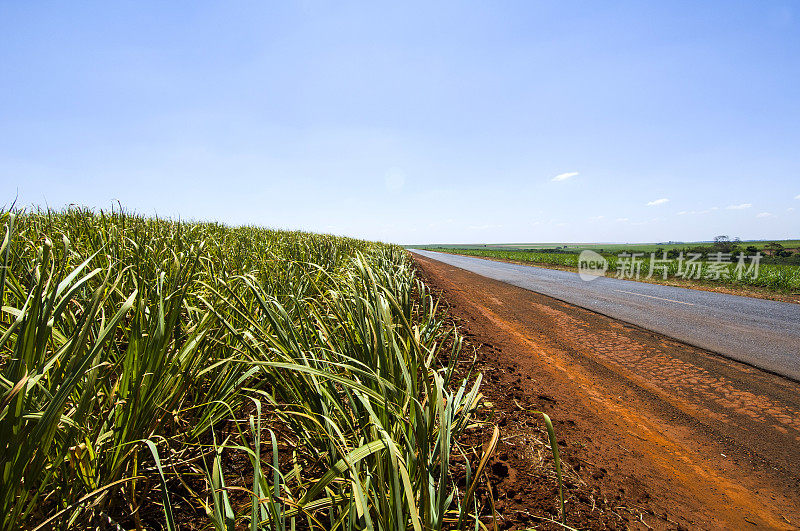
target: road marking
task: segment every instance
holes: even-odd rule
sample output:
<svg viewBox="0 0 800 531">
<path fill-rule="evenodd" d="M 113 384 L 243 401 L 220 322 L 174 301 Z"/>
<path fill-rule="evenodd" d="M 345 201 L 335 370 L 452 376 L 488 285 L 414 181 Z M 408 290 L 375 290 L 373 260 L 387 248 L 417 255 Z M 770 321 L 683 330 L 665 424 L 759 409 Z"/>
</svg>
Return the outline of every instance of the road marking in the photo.
<svg viewBox="0 0 800 531">
<path fill-rule="evenodd" d="M 695 304 L 681 301 L 652 296 L 639 293 L 621 290 L 614 289 L 613 291 L 630 294 L 661 300 L 687 305 L 693 305 Z"/>
</svg>

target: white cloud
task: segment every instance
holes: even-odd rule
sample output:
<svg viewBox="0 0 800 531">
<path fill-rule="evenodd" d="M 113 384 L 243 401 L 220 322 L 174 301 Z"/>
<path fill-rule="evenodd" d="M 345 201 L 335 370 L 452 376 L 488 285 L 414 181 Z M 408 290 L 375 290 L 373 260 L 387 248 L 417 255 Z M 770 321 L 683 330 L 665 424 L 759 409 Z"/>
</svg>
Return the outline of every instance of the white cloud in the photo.
<svg viewBox="0 0 800 531">
<path fill-rule="evenodd" d="M 771 217 L 772 215 L 771 213 L 767 212 L 762 212 L 756 215 L 757 218 L 764 218 Z"/>
<path fill-rule="evenodd" d="M 792 207 L 790 207 L 785 211 L 789 212 L 793 212 L 795 209 Z"/>
<path fill-rule="evenodd" d="M 617 218 L 616 221 L 619 222 L 626 222 L 630 220 L 627 218 Z"/>
<path fill-rule="evenodd" d="M 571 178 L 576 176 L 580 174 L 577 172 L 568 172 L 566 173 L 562 173 L 557 175 L 551 179 L 551 181 L 556 182 L 564 181 Z"/>
<path fill-rule="evenodd" d="M 603 215 L 599 215 L 597 216 L 596 216 L 588 218 L 589 221 L 599 221 L 605 218 L 604 217 Z"/>
<path fill-rule="evenodd" d="M 727 206 L 726 209 L 731 210 L 738 210 L 747 209 L 752 207 L 752 204 L 748 203 L 741 203 L 743 204 L 731 205 Z"/>
<path fill-rule="evenodd" d="M 797 200 L 800 200 L 800 195 L 799 193 L 796 197 L 795 195 L 795 199 Z"/>
<path fill-rule="evenodd" d="M 678 215 L 685 215 L 689 213 L 690 212 L 685 211 L 681 211 L 676 214 Z"/>
<path fill-rule="evenodd" d="M 645 205 L 650 206 L 656 206 L 667 203 L 670 200 L 667 198 L 661 198 L 649 202 Z"/>
</svg>

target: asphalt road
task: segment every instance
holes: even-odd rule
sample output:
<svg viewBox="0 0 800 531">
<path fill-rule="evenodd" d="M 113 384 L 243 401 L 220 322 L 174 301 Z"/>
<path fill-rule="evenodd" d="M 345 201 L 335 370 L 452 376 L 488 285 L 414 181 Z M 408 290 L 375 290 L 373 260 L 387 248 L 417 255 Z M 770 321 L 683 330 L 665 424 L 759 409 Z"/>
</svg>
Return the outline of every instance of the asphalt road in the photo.
<svg viewBox="0 0 800 531">
<path fill-rule="evenodd" d="M 576 273 L 501 262 L 452 254 L 410 249 L 410 251 L 477 274 L 546 295 L 645 328 L 681 341 L 772 372 L 800 382 L 800 305 L 732 295 L 604 277 L 586 282 Z"/>
</svg>

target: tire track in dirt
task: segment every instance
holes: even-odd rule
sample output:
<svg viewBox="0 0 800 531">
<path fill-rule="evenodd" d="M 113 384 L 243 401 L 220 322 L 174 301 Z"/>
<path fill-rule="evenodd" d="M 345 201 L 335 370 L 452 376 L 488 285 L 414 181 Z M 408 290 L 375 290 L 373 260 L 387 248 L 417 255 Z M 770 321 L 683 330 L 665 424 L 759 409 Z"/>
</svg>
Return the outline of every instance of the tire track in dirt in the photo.
<svg viewBox="0 0 800 531">
<path fill-rule="evenodd" d="M 680 343 L 664 340 L 654 347 L 632 338 L 613 326 L 604 330 L 590 330 L 586 322 L 549 307 L 539 304 L 536 309 L 556 319 L 562 332 L 573 336 L 575 343 L 602 360 L 615 364 L 629 373 L 627 377 L 637 380 L 637 384 L 666 392 L 664 397 L 685 409 L 701 412 L 723 422 L 735 422 L 743 429 L 747 429 L 748 422 L 736 422 L 735 416 L 744 415 L 750 420 L 764 423 L 782 434 L 787 435 L 791 427 L 796 442 L 800 442 L 800 408 L 790 407 L 767 396 L 754 393 L 744 388 L 741 381 L 735 382 L 723 376 L 712 374 L 709 370 L 678 358 L 670 354 Z M 715 404 L 719 407 L 698 407 L 697 404 Z"/>
<path fill-rule="evenodd" d="M 567 458 L 592 464 L 584 479 L 598 484 L 610 495 L 620 492 L 633 503 L 646 506 L 654 516 L 641 526 L 660 528 L 772 528 L 797 529 L 800 511 L 800 385 L 796 383 L 551 298 L 511 286 L 422 257 L 414 257 L 427 281 L 440 291 L 468 334 L 500 351 L 499 366 L 513 360 L 530 378 L 525 384 L 534 396 L 547 397 L 543 405 L 560 423 Z"/>
</svg>

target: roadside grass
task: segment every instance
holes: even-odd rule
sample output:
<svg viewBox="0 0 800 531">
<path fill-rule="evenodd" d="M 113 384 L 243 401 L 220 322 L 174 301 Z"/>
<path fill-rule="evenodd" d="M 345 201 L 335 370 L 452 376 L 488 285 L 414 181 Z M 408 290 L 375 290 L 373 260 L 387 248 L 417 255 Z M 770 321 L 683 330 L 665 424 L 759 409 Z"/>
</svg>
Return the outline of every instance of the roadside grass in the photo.
<svg viewBox="0 0 800 531">
<path fill-rule="evenodd" d="M 0 473 L 0 528 L 185 528 L 201 514 L 202 526 L 221 530 L 350 529 L 482 529 L 485 510 L 474 495 L 481 473 L 468 467 L 465 487 L 460 488 L 450 473 L 450 456 L 460 452 L 459 439 L 480 403 L 481 374 L 454 375 L 462 338 L 440 315 L 433 297 L 416 277 L 407 253 L 396 246 L 323 235 L 146 218 L 119 210 L 99 213 L 72 207 L 60 212 L 45 210 L 0 214 L 5 231 L 0 249 Z M 230 471 L 232 457 L 247 461 L 249 484 Z M 192 506 L 190 516 L 175 507 Z M 438 362 L 446 347 L 448 364 Z M 491 444 L 479 461 L 486 464 Z"/>
<path fill-rule="evenodd" d="M 795 292 L 800 290 L 800 266 L 792 265 L 761 263 L 756 277 L 744 275 L 740 281 L 734 276 L 735 261 L 726 267 L 727 275 L 714 279 L 709 279 L 711 264 L 703 260 L 696 274 L 705 282 L 725 286 L 753 286 L 779 292 Z M 562 267 L 577 270 L 579 255 L 575 253 L 544 253 L 532 251 L 521 251 L 427 247 L 428 250 L 503 260 L 507 260 Z M 641 257 L 640 269 L 642 279 L 648 275 L 652 265 L 656 281 L 663 276 L 663 269 L 658 268 L 659 262 L 651 264 L 650 253 Z M 608 262 L 608 275 L 615 275 L 623 265 L 616 254 L 602 253 Z M 667 264 L 667 279 L 682 278 L 677 276 L 679 265 L 678 260 L 672 259 Z"/>
</svg>

